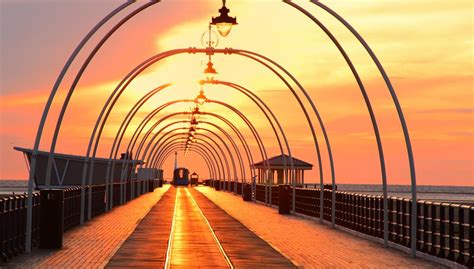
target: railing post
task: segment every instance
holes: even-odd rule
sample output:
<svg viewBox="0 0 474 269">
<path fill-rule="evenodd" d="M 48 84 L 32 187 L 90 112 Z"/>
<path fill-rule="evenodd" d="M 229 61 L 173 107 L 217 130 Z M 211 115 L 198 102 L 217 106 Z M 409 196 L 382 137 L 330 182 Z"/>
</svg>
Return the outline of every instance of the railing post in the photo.
<svg viewBox="0 0 474 269">
<path fill-rule="evenodd" d="M 41 191 L 41 211 L 40 234 L 40 248 L 55 249 L 61 249 L 63 241 L 64 219 L 64 191 L 59 189 L 45 189 Z"/>
<path fill-rule="evenodd" d="M 292 189 L 289 185 L 285 185 L 281 184 L 283 185 L 279 185 L 279 214 L 290 214 L 291 212 L 290 208 L 291 206 L 291 200 L 290 193 L 292 190 Z"/>
</svg>

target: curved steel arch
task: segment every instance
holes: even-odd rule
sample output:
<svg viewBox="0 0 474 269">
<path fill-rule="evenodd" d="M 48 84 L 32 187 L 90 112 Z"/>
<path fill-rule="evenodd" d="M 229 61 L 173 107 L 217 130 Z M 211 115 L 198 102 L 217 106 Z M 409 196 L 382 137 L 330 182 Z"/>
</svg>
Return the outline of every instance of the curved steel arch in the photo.
<svg viewBox="0 0 474 269">
<path fill-rule="evenodd" d="M 176 151 L 180 150 L 184 151 L 185 149 L 184 142 L 177 142 L 171 147 L 170 147 L 168 151 L 164 153 L 163 153 L 166 158 L 168 158 L 170 154 L 171 154 Z M 208 153 L 204 150 L 203 149 L 198 147 L 193 147 L 195 148 L 189 148 L 189 151 L 192 152 L 198 152 L 202 154 L 203 156 L 207 156 L 209 162 L 213 167 L 215 170 L 214 165 L 216 165 L 212 163 L 212 159 L 207 155 Z M 161 166 L 157 166 L 153 168 L 161 169 L 163 167 Z M 215 177 L 211 175 L 211 177 L 210 179 L 214 180 Z M 213 171 L 214 174 L 217 172 Z"/>
<path fill-rule="evenodd" d="M 160 142 L 155 143 L 158 145 L 157 151 L 158 150 L 160 150 L 160 146 L 164 144 L 169 140 L 174 137 L 180 136 L 180 139 L 183 135 L 187 135 L 187 132 L 177 133 L 174 131 L 183 130 L 187 130 L 187 128 L 176 128 L 171 130 L 170 130 L 164 134 L 163 135 L 160 139 L 163 138 L 165 139 L 160 143 Z M 196 133 L 195 135 L 205 136 L 205 137 L 217 146 L 223 157 L 226 165 L 227 173 L 229 180 L 231 179 L 232 175 L 231 171 L 230 173 L 230 168 L 228 160 L 225 153 L 224 152 L 221 147 L 215 140 L 210 137 L 206 135 Z M 232 163 L 234 161 L 233 157 L 228 148 L 227 145 L 225 145 L 228 150 L 228 153 Z M 234 176 L 236 176 L 236 173 L 235 164 L 234 162 L 233 168 L 234 172 Z M 151 140 L 150 143 L 154 143 Z M 154 162 L 153 162 L 149 164 L 154 164 Z"/>
<path fill-rule="evenodd" d="M 210 143 L 206 141 L 205 144 L 214 151 L 215 155 L 220 162 L 223 173 L 222 174 L 222 178 L 225 180 L 229 177 L 231 176 L 229 165 L 229 163 L 227 159 L 227 157 L 221 147 L 216 143 L 215 142 L 215 147 L 210 144 Z M 176 140 L 183 139 L 183 135 L 185 135 L 185 133 L 176 133 L 172 135 L 171 135 L 163 141 L 163 144 L 170 143 Z M 220 150 L 220 152 L 222 155 L 218 154 Z M 224 162 L 221 162 L 223 158 Z M 227 173 L 227 178 L 226 175 L 226 171 Z M 216 148 L 217 147 L 218 151 Z"/>
<path fill-rule="evenodd" d="M 304 14 L 320 27 L 337 48 L 349 67 L 357 83 L 365 102 L 370 118 L 376 141 L 379 158 L 381 172 L 383 191 L 383 207 L 384 229 L 384 245 L 388 247 L 388 202 L 387 181 L 385 161 L 381 137 L 376 118 L 371 102 L 364 85 L 352 61 L 340 43 L 324 24 L 320 22 L 317 18 L 300 6 L 288 0 L 284 0 L 283 2 L 288 4 Z"/>
<path fill-rule="evenodd" d="M 174 121 L 161 128 L 158 132 L 156 132 L 150 141 L 147 145 L 142 157 L 143 163 L 152 163 L 154 162 L 149 160 L 152 158 L 153 151 L 163 138 L 167 134 L 174 131 L 179 130 L 188 130 L 187 126 L 173 129 L 168 132 L 162 136 L 154 143 L 157 136 L 166 128 L 176 124 L 183 123 L 187 123 L 190 121 Z M 238 158 L 241 170 L 241 176 L 245 179 L 245 173 L 243 165 L 243 160 L 239 150 L 235 143 L 228 133 L 221 129 L 220 131 L 224 134 L 231 143 Z M 212 133 L 221 140 L 224 145 L 225 143 L 221 137 L 211 130 L 205 129 L 206 130 Z M 152 150 L 147 154 L 149 149 L 152 144 L 154 145 Z M 139 159 L 141 156 L 135 156 Z M 198 129 L 202 129 L 204 128 L 196 128 Z"/>
<path fill-rule="evenodd" d="M 254 98 L 258 99 L 260 102 L 264 104 L 267 109 L 272 114 L 273 118 L 279 126 L 279 128 L 285 140 L 290 157 L 292 157 L 291 154 L 286 137 L 278 121 L 266 104 L 257 96 L 247 89 L 241 86 L 234 84 L 229 84 L 217 82 L 212 82 L 215 84 L 221 84 L 229 86 L 243 93 L 258 105 L 269 121 L 276 135 L 281 151 L 283 151 L 279 137 L 274 127 L 272 122 L 260 104 L 253 99 Z M 132 110 L 136 107 L 136 112 L 141 106 L 145 102 L 155 94 L 169 85 L 170 84 L 166 84 L 161 86 L 154 89 L 139 100 Z M 135 113 L 134 113 L 130 116 L 130 120 L 127 123 L 123 129 L 123 131 L 119 141 L 121 140 L 131 118 Z M 123 126 L 125 121 L 124 121 L 120 127 L 118 132 L 119 134 Z M 114 141 L 114 146 L 111 148 L 114 148 L 117 140 L 117 135 Z M 118 145 L 115 152 L 115 156 L 117 155 L 118 149 Z M 286 166 L 286 161 L 284 158 L 284 166 Z M 127 119 L 131 113 L 129 113 L 126 118 Z M 139 106 L 136 105 L 141 102 Z M 292 165 L 292 159 L 290 159 L 291 163 Z M 249 96 L 249 92 L 251 95 L 253 96 Z M 291 169 L 293 170 L 293 166 Z M 285 176 L 286 178 L 286 173 Z"/>
<path fill-rule="evenodd" d="M 260 150 L 263 159 L 266 160 L 266 165 L 269 167 L 265 148 L 262 141 L 255 128 L 247 118 L 243 114 L 242 113 L 238 114 L 241 118 L 247 125 L 252 132 L 256 140 Z M 194 102 L 191 100 L 182 99 L 182 100 L 171 101 L 163 105 L 156 109 L 150 114 L 151 116 L 143 120 L 144 123 L 142 128 L 139 127 L 141 132 L 150 119 L 160 111 L 166 107 L 179 102 Z M 157 122 L 149 129 L 140 143 L 139 148 L 136 152 L 140 152 L 141 148 L 143 147 L 146 140 L 151 133 L 158 124 L 168 118 L 169 116 L 162 118 Z M 216 117 L 225 122 L 239 135 L 237 136 L 243 137 L 235 126 L 229 121 L 223 117 L 217 114 L 209 113 L 202 112 L 201 114 L 210 115 Z M 129 143 L 129 147 L 127 147 L 127 151 L 133 151 L 136 139 L 132 141 L 134 142 Z M 184 115 L 192 113 L 187 112 L 183 112 Z M 238 110 L 234 108 L 234 112 L 238 113 Z M 139 153 L 136 154 L 138 157 Z M 134 136 L 137 138 L 139 136 Z M 130 150 L 130 145 L 132 146 Z"/>
<path fill-rule="evenodd" d="M 230 171 L 230 169 L 227 158 L 224 152 L 221 147 L 214 139 L 209 136 L 202 134 L 195 134 L 198 136 L 204 138 L 196 138 L 196 140 L 202 141 L 202 142 L 210 147 L 212 147 L 211 143 L 206 140 L 209 140 L 218 148 L 221 153 L 223 158 L 226 165 L 228 177 L 227 181 L 230 181 L 232 177 Z M 177 133 L 174 135 L 169 136 L 169 138 L 177 137 L 176 139 L 178 140 L 184 138 L 183 136 L 187 135 L 185 132 L 183 133 Z M 158 161 L 158 159 L 151 165 L 155 166 Z M 233 157 L 231 154 L 230 158 L 233 159 Z M 160 148 L 158 148 L 157 151 L 160 151 Z M 170 144 L 172 141 L 174 140 L 170 140 Z M 225 176 L 223 180 L 226 180 Z M 218 153 L 215 154 L 218 155 Z M 205 138 L 207 139 L 202 139 Z M 165 144 L 164 142 L 163 145 Z"/>
<path fill-rule="evenodd" d="M 107 33 L 96 45 L 86 59 L 80 68 L 66 96 L 60 111 L 53 136 L 50 150 L 48 160 L 48 164 L 46 172 L 46 185 L 49 186 L 51 174 L 52 160 L 54 156 L 55 147 L 60 130 L 63 118 L 67 109 L 70 100 L 78 83 L 89 64 L 100 49 L 107 41 L 119 28 L 136 15 L 142 11 L 146 9 L 159 2 L 160 1 L 151 1 L 143 5 L 138 8 L 130 13 L 111 28 Z"/>
<path fill-rule="evenodd" d="M 26 223 L 25 250 L 26 254 L 31 252 L 31 240 L 32 218 L 33 184 L 36 167 L 36 158 L 38 151 L 44 128 L 52 103 L 61 83 L 67 72 L 79 53 L 95 33 L 112 18 L 127 7 L 136 1 L 127 1 L 112 11 L 96 24 L 81 41 L 69 57 L 62 69 L 56 80 L 52 90 L 49 96 L 42 114 L 36 136 L 31 158 L 30 165 L 28 189 L 28 197 L 27 218 Z"/>
<path fill-rule="evenodd" d="M 118 99 L 118 98 L 125 89 L 135 77 L 148 67 L 159 60 L 163 59 L 170 56 L 182 53 L 220 53 L 229 54 L 233 52 L 237 52 L 237 50 L 229 49 L 203 49 L 189 48 L 187 49 L 177 49 L 161 53 L 148 59 L 148 60 L 139 65 L 134 69 L 120 82 L 107 101 L 101 112 L 98 120 L 96 123 L 91 139 L 92 141 L 103 116 L 105 112 L 105 117 L 98 131 L 96 142 L 94 146 L 93 155 L 91 159 L 90 180 L 90 185 L 92 176 L 94 163 L 98 145 L 104 125 L 113 106 Z M 281 78 L 294 94 L 297 97 L 296 93 L 292 89 L 290 85 L 286 81 L 277 71 L 261 61 L 257 61 L 270 69 Z M 86 164 L 89 159 L 91 144 L 90 144 L 87 151 L 86 158 Z M 312 130 L 313 138 L 317 142 L 317 140 L 311 122 L 309 125 Z M 255 60 L 254 57 L 242 53 L 238 54 Z M 316 143 L 315 143 L 318 155 L 320 161 L 320 156 L 318 143 Z M 112 106 L 107 109 L 108 105 L 112 100 Z M 119 91 L 118 95 L 112 98 L 118 90 Z M 89 199 L 89 209 L 91 206 L 91 199 Z M 306 112 L 305 106 L 300 107 Z M 333 208 L 334 210 L 335 202 L 333 198 Z M 293 200 L 293 210 L 294 212 L 295 204 Z M 283 69 L 280 65 L 279 69 Z M 309 116 L 307 118 L 310 123 Z M 333 181 L 333 189 L 334 187 L 334 179 Z M 301 87 L 300 87 L 303 91 L 305 90 Z M 47 165 L 51 167 L 51 164 Z M 290 76 L 295 80 L 294 77 Z"/>
<path fill-rule="evenodd" d="M 158 157 L 156 161 L 152 164 L 151 163 L 151 167 L 161 167 L 164 161 L 162 157 L 163 157 L 165 153 L 171 149 L 175 144 L 184 143 L 185 143 L 186 139 L 185 135 L 187 134 L 185 133 L 178 133 L 177 135 L 172 138 L 169 142 L 163 143 L 163 147 L 157 151 L 158 155 Z M 209 152 L 213 152 L 208 148 L 212 149 L 218 158 L 217 158 L 221 164 L 222 166 L 222 160 L 220 160 L 219 154 L 218 154 L 216 149 L 208 142 L 202 139 L 199 139 L 204 142 L 206 143 L 191 145 L 197 147 L 201 146 L 206 148 Z M 219 180 L 223 180 L 220 177 Z"/>
<path fill-rule="evenodd" d="M 202 149 L 195 148 L 191 149 L 190 147 L 189 151 L 200 155 L 205 161 L 209 169 L 209 174 L 211 178 L 213 178 L 215 173 L 213 165 L 211 160 L 205 151 L 201 150 Z M 168 158 L 169 156 L 169 155 L 177 151 L 181 151 L 185 149 L 184 143 L 178 142 L 178 143 L 173 146 L 175 147 L 171 147 L 167 153 L 166 152 Z M 161 169 L 161 167 L 155 167 L 153 168 Z"/>
<path fill-rule="evenodd" d="M 244 119 L 244 121 L 252 132 L 256 140 L 260 150 L 263 159 L 266 160 L 266 166 L 269 167 L 269 165 L 265 147 L 258 133 L 253 126 L 250 121 L 245 121 Z M 243 137 L 233 123 L 232 123 L 228 120 L 226 118 L 214 113 L 202 112 L 201 111 L 201 115 L 209 115 L 217 118 L 223 121 L 230 127 L 240 136 L 244 139 Z M 176 112 L 178 113 L 173 113 L 169 115 L 162 118 L 150 128 L 148 132 L 142 140 L 141 145 L 146 141 L 148 135 L 158 124 L 171 116 L 177 115 L 179 114 L 186 115 L 193 114 L 189 112 Z M 186 101 L 188 100 L 183 100 Z"/>
<path fill-rule="evenodd" d="M 143 62 L 134 69 L 121 81 L 117 87 L 113 92 L 110 99 L 108 101 L 114 96 L 117 91 L 119 92 L 114 101 L 115 102 L 120 95 L 135 77 L 151 65 L 156 62 L 167 57 L 178 54 L 185 53 L 220 53 L 229 54 L 238 52 L 238 50 L 228 49 L 203 49 L 190 48 L 186 49 L 178 49 L 172 50 L 158 54 L 154 56 Z M 103 125 L 102 125 L 98 134 L 98 139 L 96 139 L 95 147 L 93 156 L 91 159 L 91 163 L 93 163 L 95 158 L 95 154 L 98 143 Z M 255 59 L 254 57 L 244 54 L 236 54 L 253 59 Z M 265 64 L 264 65 L 268 68 L 272 69 L 275 74 L 279 73 L 269 66 Z M 282 80 L 286 82 L 286 80 L 281 76 L 279 76 Z M 104 124 L 107 119 L 107 114 L 103 122 Z M 318 153 L 319 148 L 316 142 L 317 149 Z M 309 124 L 310 128 L 312 128 L 312 124 Z M 121 89 L 120 89 L 123 84 L 125 86 Z M 287 83 L 284 83 L 288 86 L 291 86 Z M 305 111 L 304 105 L 302 108 Z M 105 106 L 102 112 L 104 112 Z"/>
<path fill-rule="evenodd" d="M 318 119 L 324 134 L 325 132 L 324 124 L 309 96 L 304 89 L 290 73 L 282 67 L 264 56 L 253 52 L 226 48 L 227 49 L 215 49 L 211 48 L 205 49 L 190 48 L 186 49 L 176 49 L 161 53 L 149 58 L 136 67 L 122 80 L 114 91 L 111 96 L 115 95 L 116 91 L 119 94 L 113 98 L 117 99 L 134 78 L 154 63 L 165 58 L 178 54 L 187 53 L 193 54 L 198 53 L 211 53 L 234 54 L 249 58 L 265 66 L 278 76 L 292 92 L 299 102 L 301 108 L 305 114 L 307 120 L 312 131 L 313 141 L 314 139 L 319 162 L 321 162 L 321 157 L 316 135 L 310 118 L 304 106 L 296 93 L 286 79 L 282 76 L 272 67 L 262 61 L 255 58 L 252 55 L 259 57 L 268 61 L 275 65 L 292 79 L 305 94 L 305 96 L 312 105 L 313 110 L 318 117 Z M 332 152 L 331 152 L 327 134 L 325 136 L 326 144 L 328 148 L 328 153 L 330 156 L 331 169 L 333 181 L 333 189 L 335 189 L 334 165 L 332 159 Z M 332 208 L 335 212 L 335 197 L 332 198 Z M 320 174 L 322 174 L 322 164 L 320 163 Z M 293 211 L 294 213 L 295 203 L 293 200 Z M 92 158 L 92 163 L 95 158 L 95 153 Z M 123 84 L 124 86 L 120 91 L 119 89 Z M 95 149 L 97 146 L 98 140 L 97 138 Z M 107 117 L 104 120 L 105 123 Z"/>
<path fill-rule="evenodd" d="M 154 143 L 153 142 L 158 135 L 165 129 L 173 125 L 181 123 L 187 123 L 190 121 L 188 120 L 179 120 L 170 123 L 163 127 L 157 132 L 154 135 L 149 143 L 148 143 L 142 156 L 142 160 L 147 164 L 151 163 L 150 160 L 152 156 L 153 150 L 149 152 L 150 147 L 153 143 L 154 145 L 153 149 L 154 149 L 156 145 L 157 144 L 158 144 L 161 139 Z M 226 136 L 233 146 L 235 152 L 236 152 L 240 162 L 242 171 L 242 175 L 245 179 L 245 170 L 243 166 L 243 159 L 242 159 L 240 151 L 230 135 L 223 129 L 219 127 L 221 132 Z M 139 159 L 140 159 L 140 156 L 135 156 Z M 249 162 L 250 164 L 250 160 L 248 156 L 247 155 Z M 199 123 L 203 123 L 203 121 L 199 121 Z M 142 165 L 140 165 L 141 169 Z M 187 129 L 189 128 L 184 128 Z"/>
<path fill-rule="evenodd" d="M 203 144 L 196 144 L 195 147 L 207 152 L 208 154 L 214 162 L 216 169 L 217 167 L 217 173 L 220 180 L 221 178 L 221 171 L 219 167 L 219 165 L 223 166 L 222 160 L 217 157 L 214 153 L 217 152 L 212 146 L 213 145 Z M 163 153 L 165 153 L 172 150 L 172 148 L 176 145 L 180 145 L 185 142 L 181 141 L 184 137 L 177 137 L 170 141 L 164 146 L 167 148 L 163 148 Z M 155 167 L 157 166 L 153 166 L 151 167 Z M 183 146 L 184 148 L 184 143 Z"/>
<path fill-rule="evenodd" d="M 247 155 L 250 159 L 253 164 L 253 155 L 247 143 L 245 138 L 235 126 L 224 118 L 219 116 L 218 118 L 223 121 L 234 131 L 241 142 L 245 150 Z M 162 106 L 154 110 L 154 111 L 147 115 L 147 117 L 140 123 L 140 127 L 136 129 L 131 141 L 129 144 L 134 143 L 135 143 L 139 136 L 137 133 L 141 133 L 141 132 L 146 124 L 151 120 L 151 118 L 159 112 L 163 106 L 162 104 Z M 185 113 L 183 112 L 185 115 L 191 113 Z M 262 154 L 261 152 L 262 156 L 263 158 L 263 152 Z"/>
<path fill-rule="evenodd" d="M 233 84 L 234 85 L 228 84 L 223 83 L 221 84 L 227 85 L 243 93 L 248 97 L 252 99 L 259 107 L 265 115 L 269 121 L 276 135 L 281 150 L 283 153 L 283 151 L 279 137 L 272 122 L 265 111 L 260 104 L 253 99 L 254 98 L 258 99 L 260 102 L 264 104 L 267 109 L 271 114 L 279 126 L 279 128 L 285 140 L 290 157 L 292 157 L 288 144 L 286 137 L 278 121 L 266 104 L 257 96 L 247 89 L 241 86 L 237 87 L 235 87 L 239 85 Z M 147 101 L 150 97 L 157 93 L 162 89 L 155 88 L 155 89 L 141 99 L 140 100 L 139 102 L 143 100 L 145 100 L 143 102 Z M 290 159 L 291 164 L 291 168 L 293 171 L 293 166 L 292 159 Z M 284 158 L 284 165 L 286 168 L 286 161 Z M 117 155 L 117 151 L 116 149 L 115 156 Z M 251 96 L 248 96 L 250 92 Z M 123 124 L 122 124 L 120 128 L 121 129 Z M 115 139 L 114 141 L 114 146 L 115 144 Z M 138 109 L 141 105 L 137 108 L 138 111 Z M 285 176 L 286 178 L 286 173 Z"/>
<path fill-rule="evenodd" d="M 226 144 L 223 139 L 214 132 L 210 130 L 206 129 L 219 139 L 225 147 L 226 148 L 229 155 L 233 164 L 234 176 L 234 181 L 238 179 L 236 166 L 235 168 L 235 162 L 232 154 L 229 148 Z M 175 128 L 164 134 L 163 135 L 160 139 L 160 140 L 168 135 L 176 131 L 181 130 L 187 130 L 187 128 Z M 214 139 L 204 134 L 198 133 L 196 133 L 195 136 L 202 136 L 210 140 L 219 147 L 217 142 L 216 144 Z M 150 163 L 152 166 L 156 166 L 156 163 L 160 161 L 159 160 L 158 158 L 156 159 L 151 161 Z M 160 151 L 160 148 L 159 145 L 156 149 L 156 153 Z M 231 179 L 231 177 L 229 177 L 229 182 Z M 160 141 L 157 141 L 157 146 L 159 142 Z M 163 143 L 161 145 L 165 143 L 163 141 Z M 159 153 L 157 153 L 158 155 L 159 157 Z M 150 143 L 152 143 L 151 140 Z"/>
<path fill-rule="evenodd" d="M 409 162 L 411 181 L 412 208 L 411 229 L 411 256 L 416 258 L 417 230 L 417 193 L 416 172 L 414 160 L 414 156 L 407 124 L 403 112 L 402 108 L 392 84 L 383 66 L 373 51 L 364 39 L 344 18 L 328 7 L 320 2 L 319 1 L 311 0 L 311 2 L 324 10 L 334 17 L 346 27 L 357 39 L 363 46 L 374 62 L 383 78 L 393 100 L 403 131 L 407 152 Z"/>
</svg>

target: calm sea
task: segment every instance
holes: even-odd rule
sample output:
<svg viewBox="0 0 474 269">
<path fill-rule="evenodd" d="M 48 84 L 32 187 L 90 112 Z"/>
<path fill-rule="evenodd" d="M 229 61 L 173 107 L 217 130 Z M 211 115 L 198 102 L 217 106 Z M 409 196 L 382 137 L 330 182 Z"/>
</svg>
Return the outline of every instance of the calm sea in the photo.
<svg viewBox="0 0 474 269">
<path fill-rule="evenodd" d="M 474 205 L 474 186 L 434 186 L 422 185 L 417 187 L 417 199 L 444 202 L 448 202 Z M 374 195 L 382 195 L 382 186 L 373 184 L 338 184 L 338 190 Z M 27 180 L 0 180 L 0 195 L 9 195 L 13 193 L 23 193 L 27 191 Z M 410 185 L 390 185 L 388 187 L 389 195 L 398 197 L 409 198 L 411 197 L 410 189 Z M 310 188 L 316 186 L 313 184 L 307 184 Z"/>
</svg>

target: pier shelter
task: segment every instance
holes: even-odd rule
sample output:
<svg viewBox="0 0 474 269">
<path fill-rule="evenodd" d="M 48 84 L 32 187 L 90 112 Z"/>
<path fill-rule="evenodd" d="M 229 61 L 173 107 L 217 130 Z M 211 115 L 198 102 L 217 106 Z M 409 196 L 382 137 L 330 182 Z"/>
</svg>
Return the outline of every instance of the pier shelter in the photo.
<svg viewBox="0 0 474 269">
<path fill-rule="evenodd" d="M 268 159 L 268 166 L 267 163 L 267 159 L 253 164 L 253 168 L 258 168 L 257 181 L 258 184 L 264 184 L 265 182 L 267 168 L 269 168 L 269 179 L 272 184 L 290 184 L 291 166 L 291 160 L 293 160 L 293 164 L 296 182 L 297 185 L 301 185 L 304 184 L 304 174 L 305 170 L 312 170 L 313 165 L 309 163 L 285 154 L 281 155 L 275 156 Z M 285 175 L 289 175 L 286 178 Z"/>
</svg>

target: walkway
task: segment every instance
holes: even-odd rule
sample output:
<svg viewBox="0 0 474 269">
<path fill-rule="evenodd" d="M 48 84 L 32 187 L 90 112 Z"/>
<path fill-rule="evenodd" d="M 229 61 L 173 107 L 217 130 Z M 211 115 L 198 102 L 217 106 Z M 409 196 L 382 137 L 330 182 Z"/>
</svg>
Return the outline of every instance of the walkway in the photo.
<svg viewBox="0 0 474 269">
<path fill-rule="evenodd" d="M 170 188 L 168 184 L 162 188 L 158 188 L 152 193 L 145 194 L 127 203 L 97 217 L 86 223 L 85 225 L 76 227 L 64 234 L 63 243 L 63 249 L 55 251 L 49 250 L 36 249 L 30 254 L 23 254 L 13 259 L 7 264 L 2 264 L 2 268 L 96 268 L 103 268 L 118 249 L 127 238 L 134 230 L 140 221 L 161 198 L 166 191 Z"/>
<path fill-rule="evenodd" d="M 421 259 L 412 259 L 406 254 L 392 248 L 384 248 L 381 244 L 369 241 L 343 231 L 332 229 L 327 225 L 323 225 L 313 220 L 287 215 L 279 215 L 276 209 L 252 202 L 244 202 L 241 197 L 207 187 L 194 188 L 203 194 L 231 216 L 239 221 L 249 229 L 300 266 L 307 268 L 445 268 L 437 264 Z"/>
<path fill-rule="evenodd" d="M 58 251 L 36 250 L 30 255 L 25 254 L 13 259 L 7 266 L 18 268 L 90 268 L 117 267 L 144 267 L 163 268 L 167 264 L 170 268 L 213 267 L 229 268 L 229 262 L 236 268 L 294 268 L 295 264 L 306 268 L 441 268 L 438 265 L 421 259 L 410 259 L 407 254 L 355 236 L 308 219 L 286 215 L 279 215 L 275 209 L 259 204 L 242 201 L 242 197 L 204 187 L 190 188 L 174 188 L 167 185 L 152 193 L 144 195 L 94 219 L 83 226 L 77 227 L 67 232 L 64 237 L 64 248 Z"/>
<path fill-rule="evenodd" d="M 227 214 L 203 195 L 191 188 L 180 187 L 171 189 L 163 198 L 150 212 L 109 262 L 107 268 L 128 267 L 174 268 L 295 268 L 292 263 L 269 245 L 250 231 L 240 223 Z"/>
<path fill-rule="evenodd" d="M 172 223 L 176 192 L 176 188 L 170 188 L 170 190 L 164 194 L 162 198 L 150 211 L 111 259 L 107 265 L 108 268 L 121 267 L 138 267 L 163 268 L 165 262 L 169 236 Z"/>
</svg>

